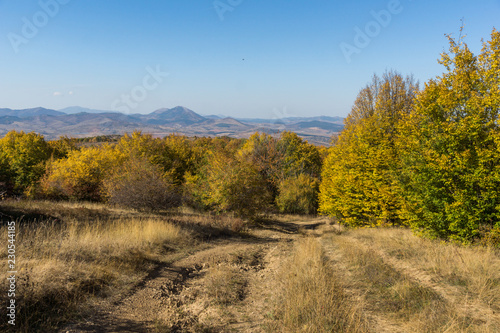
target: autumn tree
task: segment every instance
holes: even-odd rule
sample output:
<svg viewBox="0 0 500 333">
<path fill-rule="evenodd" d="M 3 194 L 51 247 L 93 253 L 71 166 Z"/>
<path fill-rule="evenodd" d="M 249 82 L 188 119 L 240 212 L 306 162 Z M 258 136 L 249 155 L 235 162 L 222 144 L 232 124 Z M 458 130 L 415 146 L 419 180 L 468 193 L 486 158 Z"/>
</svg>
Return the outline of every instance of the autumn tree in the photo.
<svg viewBox="0 0 500 333">
<path fill-rule="evenodd" d="M 396 150 L 397 126 L 405 114 L 411 111 L 418 85 L 411 76 L 404 77 L 398 73 L 391 71 L 385 73 L 381 78 L 375 75 L 370 84 L 360 91 L 351 111 L 345 121 L 345 127 L 342 133 L 333 139 L 332 146 L 323 166 L 319 200 L 321 213 L 341 218 L 345 223 L 355 226 L 389 224 L 401 223 L 400 210 L 402 205 L 395 176 L 399 171 L 400 165 Z"/>
<path fill-rule="evenodd" d="M 0 152 L 0 200 L 1 200 L 7 196 L 8 192 L 12 190 L 13 183 L 12 185 L 11 181 L 11 178 L 9 164 L 6 155 Z"/>
<path fill-rule="evenodd" d="M 131 157 L 146 158 L 153 164 L 161 167 L 165 176 L 172 178 L 175 184 L 178 186 L 183 185 L 186 172 L 193 172 L 196 162 L 196 156 L 193 148 L 194 144 L 187 137 L 179 135 L 172 134 L 164 138 L 155 138 L 150 134 L 144 134 L 140 131 L 136 131 L 131 134 L 125 134 L 120 140 L 117 145 L 117 149 L 127 156 Z"/>
<path fill-rule="evenodd" d="M 126 160 L 126 156 L 109 145 L 105 145 L 100 147 L 90 147 L 69 152 L 68 157 L 64 159 L 54 160 L 48 165 L 46 173 L 41 183 L 41 187 L 42 195 L 49 198 L 98 201 L 102 201 L 104 197 L 103 184 L 104 179 L 108 176 L 113 168 L 121 164 Z"/>
<path fill-rule="evenodd" d="M 319 180 L 306 174 L 298 174 L 300 175 L 290 177 L 281 181 L 279 185 L 279 194 L 276 200 L 276 205 L 281 213 L 298 214 L 316 214 L 318 205 Z"/>
<path fill-rule="evenodd" d="M 447 69 L 443 75 L 429 81 L 418 98 L 415 107 L 402 126 L 399 143 L 403 166 L 401 180 L 407 203 L 404 211 L 413 228 L 433 237 L 449 238 L 469 242 L 478 236 L 482 227 L 500 229 L 500 144 L 499 114 L 500 110 L 500 32 L 493 30 L 490 41 L 484 42 L 482 50 L 478 56 L 474 55 L 462 39 L 455 40 L 449 36 L 449 53 L 443 53 L 440 62 Z"/>
<path fill-rule="evenodd" d="M 32 132 L 30 133 L 11 131 L 4 138 L 0 139 L 0 162 L 2 169 L 0 176 L 6 182 L 11 183 L 15 190 L 19 193 L 30 191 L 41 177 L 44 174 L 46 161 L 51 157 L 51 150 L 48 144 L 42 135 Z"/>
<path fill-rule="evenodd" d="M 223 150 L 207 151 L 208 163 L 201 169 L 199 174 L 190 176 L 187 185 L 191 187 L 191 194 L 197 200 L 201 202 L 204 207 L 219 212 L 233 212 L 240 216 L 251 217 L 257 215 L 268 207 L 271 202 L 271 197 L 264 180 L 258 169 L 246 160 L 234 155 L 231 151 Z"/>
<path fill-rule="evenodd" d="M 238 157 L 250 163 L 258 170 L 265 182 L 266 187 L 273 197 L 274 199 L 278 194 L 278 188 L 281 177 L 281 166 L 282 154 L 278 150 L 277 139 L 265 133 L 260 133 L 256 132 L 249 138 L 238 152 Z"/>
<path fill-rule="evenodd" d="M 194 173 L 195 171 L 197 162 L 196 159 L 200 157 L 198 156 L 193 148 L 194 144 L 186 136 L 172 134 L 162 139 L 162 147 L 163 145 L 162 153 L 159 157 L 159 164 L 163 167 L 164 171 L 168 173 L 176 185 L 181 186 L 185 181 L 185 176 L 187 172 Z"/>
<path fill-rule="evenodd" d="M 73 151 L 78 149 L 77 143 L 77 139 L 66 137 L 68 136 L 61 136 L 59 139 L 55 140 L 48 141 L 48 144 L 51 150 L 52 157 L 56 159 L 65 158 L 68 156 L 69 152 Z"/>
<path fill-rule="evenodd" d="M 265 181 L 267 189 L 271 193 L 273 200 L 277 203 L 279 202 L 280 211 L 285 212 L 291 212 L 290 207 L 291 201 L 290 192 L 286 189 L 285 184 L 290 184 L 300 178 L 304 197 L 311 200 L 305 206 L 310 207 L 316 206 L 317 198 L 317 187 L 313 186 L 307 190 L 303 187 L 306 184 L 317 184 L 314 180 L 319 178 L 322 160 L 318 148 L 299 137 L 296 133 L 285 131 L 277 138 L 264 133 L 255 133 L 249 138 L 238 152 L 240 157 L 255 166 Z M 305 178 L 312 178 L 312 182 L 304 182 Z M 308 194 L 310 192 L 316 193 L 310 197 Z M 297 211 L 305 211 L 301 208 L 297 208 Z M 304 174 L 308 177 L 299 177 Z"/>
<path fill-rule="evenodd" d="M 280 134 L 279 140 L 277 142 L 277 148 L 281 160 L 279 161 L 280 179 L 284 179 L 290 177 L 296 177 L 301 174 L 305 174 L 312 177 L 317 178 L 320 176 L 322 162 L 320 153 L 317 147 L 300 138 L 295 132 L 285 131 Z"/>
<path fill-rule="evenodd" d="M 124 156 L 145 158 L 149 160 L 152 164 L 160 164 L 161 160 L 160 156 L 162 155 L 162 146 L 161 139 L 155 138 L 150 134 L 144 134 L 140 131 L 135 131 L 130 134 L 126 133 L 121 137 L 116 146 L 116 150 Z"/>
</svg>

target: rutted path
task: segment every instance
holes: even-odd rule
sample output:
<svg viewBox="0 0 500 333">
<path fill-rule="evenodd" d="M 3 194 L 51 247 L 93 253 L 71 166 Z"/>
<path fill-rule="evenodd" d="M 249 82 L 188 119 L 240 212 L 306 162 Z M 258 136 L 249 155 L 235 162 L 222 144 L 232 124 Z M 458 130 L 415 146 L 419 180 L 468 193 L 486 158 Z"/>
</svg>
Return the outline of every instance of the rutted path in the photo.
<svg viewBox="0 0 500 333">
<path fill-rule="evenodd" d="M 460 317 L 472 318 L 470 324 L 486 332 L 497 323 L 498 315 L 483 304 L 471 304 L 463 301 L 453 287 L 435 281 L 432 274 L 411 265 L 407 262 L 391 256 L 382 250 L 339 230 L 336 225 L 331 225 L 326 218 L 304 218 L 284 222 L 273 221 L 251 229 L 245 236 L 234 236 L 204 243 L 203 248 L 175 260 L 170 264 L 159 265 L 126 294 L 102 300 L 95 307 L 95 313 L 59 331 L 61 332 L 259 332 L 269 331 L 269 324 L 275 314 L 277 293 L 280 289 L 279 272 L 294 250 L 299 239 L 305 237 L 316 237 L 324 252 L 326 263 L 331 266 L 349 299 L 360 309 L 369 326 L 369 332 L 406 332 L 415 331 L 415 326 L 408 326 L 405 321 L 384 310 L 384 305 L 369 292 L 375 292 L 369 281 L 360 280 L 370 278 L 348 260 L 356 260 L 349 251 L 353 249 L 362 253 L 370 253 L 381 260 L 380 267 L 388 267 L 389 276 L 398 276 L 419 288 L 423 288 L 439 296 L 433 301 L 452 307 Z M 460 326 L 454 325 L 447 332 L 461 331 Z"/>
<path fill-rule="evenodd" d="M 380 249 L 377 249 L 355 238 L 350 239 L 358 246 L 362 246 L 367 250 L 375 252 L 385 262 L 406 275 L 421 285 L 432 290 L 441 296 L 447 302 L 455 307 L 462 315 L 471 317 L 478 321 L 488 320 L 493 322 L 500 327 L 500 316 L 491 308 L 482 303 L 478 302 L 471 303 L 461 295 L 458 289 L 446 284 L 435 282 L 435 277 L 416 267 L 411 265 L 403 260 L 401 260 L 389 255 Z"/>
<path fill-rule="evenodd" d="M 365 290 L 360 290 L 355 286 L 350 283 L 346 283 L 345 287 L 347 292 L 353 296 L 363 307 L 363 311 L 367 317 L 368 320 L 371 324 L 373 332 L 388 333 L 396 333 L 405 332 L 404 329 L 395 323 L 386 316 L 381 315 L 380 313 L 376 313 L 370 310 L 364 299 Z M 347 281 L 353 280 L 353 278 L 345 259 L 342 254 L 342 253 L 332 241 L 323 239 L 322 244 L 327 259 L 331 261 L 332 265 L 334 265 L 338 274 L 342 276 Z"/>
<path fill-rule="evenodd" d="M 277 222 L 253 229 L 248 237 L 238 237 L 225 239 L 208 243 L 209 247 L 191 254 L 168 265 L 164 264 L 158 266 L 125 295 L 118 299 L 101 300 L 95 307 L 95 313 L 60 330 L 67 333 L 87 332 L 261 332 L 263 324 L 272 308 L 272 292 L 276 290 L 276 283 L 275 275 L 284 259 L 289 255 L 295 241 L 304 230 L 313 230 L 323 223 L 317 219 L 283 223 Z M 226 274 L 232 274 L 229 280 L 238 278 L 237 298 L 227 305 L 217 302 L 217 295 L 213 296 L 213 289 L 221 287 L 224 292 L 224 287 L 217 284 L 220 278 L 223 283 Z"/>
</svg>

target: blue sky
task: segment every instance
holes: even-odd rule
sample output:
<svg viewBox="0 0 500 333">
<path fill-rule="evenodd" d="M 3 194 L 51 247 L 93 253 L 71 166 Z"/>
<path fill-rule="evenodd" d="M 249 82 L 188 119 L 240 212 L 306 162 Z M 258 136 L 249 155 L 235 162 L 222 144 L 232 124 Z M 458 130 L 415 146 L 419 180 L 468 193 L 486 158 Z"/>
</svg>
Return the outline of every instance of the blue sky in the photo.
<svg viewBox="0 0 500 333">
<path fill-rule="evenodd" d="M 465 19 L 466 41 L 475 53 L 480 51 L 482 38 L 489 39 L 493 26 L 500 30 L 500 0 L 454 1 L 394 0 L 373 1 L 279 0 L 145 0 L 62 0 L 22 1 L 0 0 L 0 106 L 14 109 L 40 106 L 57 109 L 76 105 L 98 109 L 114 109 L 129 113 L 148 113 L 163 107 L 185 106 L 201 114 L 221 114 L 238 117 L 331 116 L 347 116 L 359 90 L 364 87 L 374 73 L 382 74 L 386 69 L 394 69 L 404 74 L 412 74 L 422 83 L 442 73 L 443 69 L 437 62 L 441 52 L 447 48 L 446 34 L 458 35 L 461 19 Z M 357 51 L 345 57 L 341 45 L 356 47 Z M 370 35 L 356 40 L 356 27 Z M 381 16 L 377 22 L 374 12 Z"/>
</svg>

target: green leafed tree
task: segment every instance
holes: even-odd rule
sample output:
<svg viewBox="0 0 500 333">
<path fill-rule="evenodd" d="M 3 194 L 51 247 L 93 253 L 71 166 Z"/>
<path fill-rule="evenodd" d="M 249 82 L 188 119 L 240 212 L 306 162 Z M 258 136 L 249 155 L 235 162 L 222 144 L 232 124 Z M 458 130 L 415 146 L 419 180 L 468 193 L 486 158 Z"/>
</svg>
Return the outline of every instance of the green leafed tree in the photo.
<svg viewBox="0 0 500 333">
<path fill-rule="evenodd" d="M 449 52 L 443 53 L 440 62 L 446 70 L 443 75 L 429 81 L 418 98 L 415 107 L 402 126 L 399 144 L 403 165 L 400 179 L 406 199 L 404 212 L 413 227 L 433 237 L 449 238 L 469 242 L 480 235 L 481 228 L 500 228 L 500 140 L 499 116 L 500 108 L 500 32 L 493 30 L 490 41 L 484 43 L 481 53 L 475 56 L 462 39 L 457 41 L 449 37 Z"/>
</svg>

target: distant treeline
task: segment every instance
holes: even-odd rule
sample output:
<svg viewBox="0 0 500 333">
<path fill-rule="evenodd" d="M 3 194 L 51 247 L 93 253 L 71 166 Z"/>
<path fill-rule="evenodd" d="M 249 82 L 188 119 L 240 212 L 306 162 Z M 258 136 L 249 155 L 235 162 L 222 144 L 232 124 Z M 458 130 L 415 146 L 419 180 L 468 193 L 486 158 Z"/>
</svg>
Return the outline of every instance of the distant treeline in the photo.
<svg viewBox="0 0 500 333">
<path fill-rule="evenodd" d="M 315 214 L 317 210 L 317 200 L 322 161 L 327 149 L 311 145 L 292 132 L 282 132 L 278 138 L 265 134 L 256 133 L 248 139 L 214 138 L 190 138 L 179 135 L 170 135 L 164 138 L 154 138 L 150 135 L 137 132 L 119 137 L 98 137 L 94 139 L 73 139 L 65 137 L 52 141 L 46 141 L 40 134 L 11 131 L 0 142 L 0 191 L 30 198 L 60 200 L 84 200 L 113 203 L 140 209 L 163 209 L 185 204 L 201 209 L 228 212 L 250 217 L 265 211 L 279 211 L 285 213 Z M 97 145 L 82 145 L 82 143 L 102 143 Z"/>
<path fill-rule="evenodd" d="M 394 225 L 409 226 L 422 235 L 468 243 L 480 240 L 486 244 L 500 244 L 500 33 L 493 29 L 490 41 L 485 42 L 480 55 L 474 55 L 462 40 L 456 41 L 449 36 L 450 50 L 442 55 L 440 62 L 446 70 L 443 75 L 427 82 L 422 91 L 412 77 L 389 71 L 381 77 L 376 76 L 359 94 L 339 136 L 332 138 L 332 148 L 316 147 L 291 132 L 282 132 L 279 137 L 256 133 L 248 139 L 214 138 L 189 138 L 177 135 L 157 138 L 137 132 L 120 137 L 108 136 L 81 140 L 66 138 L 47 142 L 40 134 L 11 132 L 0 140 L 0 194 L 12 193 L 32 198 L 103 201 L 140 209 L 162 209 L 184 204 L 200 209 L 233 213 L 251 217 L 262 212 L 313 214 L 317 212 L 335 217 L 348 226 L 377 226 Z"/>
</svg>

